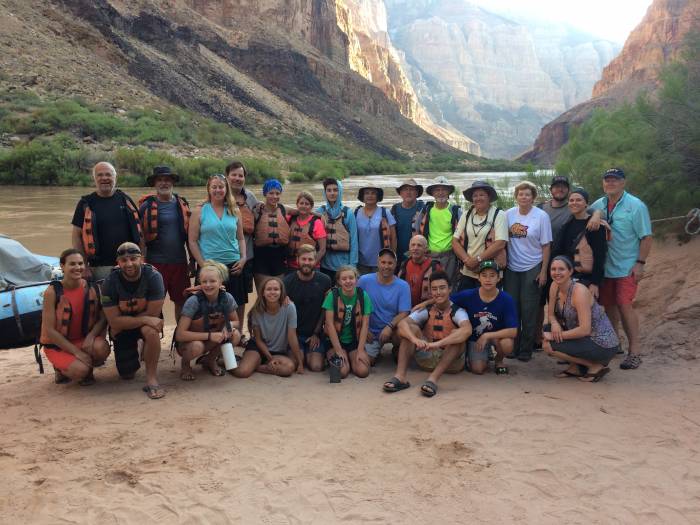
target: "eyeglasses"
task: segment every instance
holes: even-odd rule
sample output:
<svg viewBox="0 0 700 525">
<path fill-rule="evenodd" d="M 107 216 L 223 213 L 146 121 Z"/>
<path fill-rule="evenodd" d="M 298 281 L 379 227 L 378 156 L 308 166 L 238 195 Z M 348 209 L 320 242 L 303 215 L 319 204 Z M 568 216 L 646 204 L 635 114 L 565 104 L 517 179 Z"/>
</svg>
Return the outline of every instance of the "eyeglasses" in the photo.
<svg viewBox="0 0 700 525">
<path fill-rule="evenodd" d="M 126 248 L 118 250 L 117 251 L 117 257 L 120 257 L 130 255 L 138 255 L 138 256 L 142 255 L 142 254 L 140 250 L 141 249 L 129 247 L 131 248 Z"/>
</svg>

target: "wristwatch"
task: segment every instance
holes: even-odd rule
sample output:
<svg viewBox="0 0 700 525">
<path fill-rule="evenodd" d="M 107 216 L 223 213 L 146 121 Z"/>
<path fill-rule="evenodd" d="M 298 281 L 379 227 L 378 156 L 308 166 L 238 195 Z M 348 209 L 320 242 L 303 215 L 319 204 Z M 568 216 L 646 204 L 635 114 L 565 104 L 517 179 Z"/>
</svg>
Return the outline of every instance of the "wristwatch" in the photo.
<svg viewBox="0 0 700 525">
<path fill-rule="evenodd" d="M 480 255 L 479 256 L 478 254 L 476 258 L 478 263 L 481 263 L 482 261 L 482 259 Z"/>
</svg>

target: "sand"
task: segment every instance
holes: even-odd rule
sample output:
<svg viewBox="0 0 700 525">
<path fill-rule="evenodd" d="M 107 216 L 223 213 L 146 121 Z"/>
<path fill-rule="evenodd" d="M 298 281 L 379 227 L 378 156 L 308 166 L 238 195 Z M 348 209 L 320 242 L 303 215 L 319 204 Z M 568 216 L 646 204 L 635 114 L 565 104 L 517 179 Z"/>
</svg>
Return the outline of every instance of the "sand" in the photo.
<svg viewBox="0 0 700 525">
<path fill-rule="evenodd" d="M 0 505 L 3 523 L 321 523 L 607 523 L 700 523 L 700 365 L 688 348 L 680 359 L 677 345 L 658 352 L 645 346 L 644 365 L 636 371 L 621 371 L 614 361 L 613 370 L 600 384 L 585 384 L 573 379 L 554 379 L 557 364 L 540 353 L 528 364 L 511 361 L 511 376 L 446 376 L 435 399 L 422 398 L 417 388 L 427 374 L 413 369 L 409 376 L 413 388 L 396 394 L 383 394 L 380 384 L 393 373 L 389 358 L 378 365 L 367 379 L 348 378 L 339 385 L 329 385 L 327 375 L 310 373 L 285 379 L 258 375 L 246 380 L 213 377 L 198 368 L 196 382 L 183 383 L 166 349 L 161 357 L 160 380 L 168 389 L 167 398 L 151 402 L 141 391 L 143 371 L 131 383 L 119 380 L 112 360 L 96 372 L 96 386 L 54 385 L 50 374 L 39 376 L 30 349 L 0 351 L 0 467 L 4 478 L 0 486 Z M 663 256 L 659 250 L 650 264 L 650 273 L 668 268 L 668 255 L 678 257 L 671 245 Z M 660 291 L 651 284 L 643 295 L 645 320 L 659 315 L 660 307 L 644 294 Z M 679 248 L 685 258 L 700 244 Z M 645 334 L 657 329 L 647 320 Z"/>
</svg>

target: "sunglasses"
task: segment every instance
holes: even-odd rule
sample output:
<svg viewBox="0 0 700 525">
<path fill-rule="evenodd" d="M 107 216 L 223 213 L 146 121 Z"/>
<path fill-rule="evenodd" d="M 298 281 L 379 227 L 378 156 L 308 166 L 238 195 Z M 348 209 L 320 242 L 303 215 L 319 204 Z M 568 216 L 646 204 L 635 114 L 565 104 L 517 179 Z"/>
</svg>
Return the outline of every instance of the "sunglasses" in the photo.
<svg viewBox="0 0 700 525">
<path fill-rule="evenodd" d="M 209 180 L 215 179 L 226 180 L 226 177 L 222 174 L 214 174 L 209 177 Z"/>
<path fill-rule="evenodd" d="M 126 248 L 125 249 L 121 249 L 117 251 L 117 257 L 120 257 L 130 255 L 136 255 L 141 256 L 142 254 L 139 248 Z"/>
</svg>

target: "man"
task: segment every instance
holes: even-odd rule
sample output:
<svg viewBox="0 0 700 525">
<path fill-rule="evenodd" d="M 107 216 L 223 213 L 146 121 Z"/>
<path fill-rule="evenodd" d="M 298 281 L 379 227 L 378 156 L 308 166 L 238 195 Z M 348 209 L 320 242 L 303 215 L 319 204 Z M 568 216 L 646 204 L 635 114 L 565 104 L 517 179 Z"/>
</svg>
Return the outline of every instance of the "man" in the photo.
<svg viewBox="0 0 700 525">
<path fill-rule="evenodd" d="M 570 189 L 569 181 L 567 177 L 557 175 L 552 178 L 550 186 L 550 193 L 552 198 L 538 205 L 538 207 L 546 212 L 549 216 L 552 230 L 553 244 L 557 244 L 561 232 L 565 224 L 568 222 L 572 215 L 568 207 L 568 200 Z"/>
<path fill-rule="evenodd" d="M 114 354 L 118 372 L 122 379 L 130 380 L 134 378 L 136 372 L 140 367 L 138 347 L 139 340 L 143 340 L 143 357 L 146 367 L 146 384 L 143 389 L 151 400 L 164 397 L 166 392 L 157 382 L 157 368 L 160 351 L 160 334 L 163 327 L 162 310 L 165 294 L 162 276 L 151 266 L 143 263 L 142 253 L 138 245 L 128 242 L 120 245 L 116 251 L 118 267 L 109 274 L 102 285 L 102 296 L 101 303 L 110 328 L 111 337 L 114 344 Z"/>
<path fill-rule="evenodd" d="M 410 258 L 405 260 L 401 265 L 398 274 L 399 278 L 405 280 L 409 285 L 411 292 L 411 301 L 412 307 L 430 298 L 429 278 L 432 272 L 442 269 L 438 261 L 431 258 L 427 255 L 428 242 L 422 235 L 414 235 L 411 239 L 408 252 Z"/>
<path fill-rule="evenodd" d="M 304 244 L 299 247 L 297 257 L 298 269 L 286 275 L 283 280 L 288 297 L 295 305 L 297 313 L 297 337 L 302 351 L 305 357 L 306 365 L 311 371 L 322 372 L 326 348 L 324 343 L 323 332 L 324 313 L 322 306 L 326 293 L 331 289 L 331 281 L 329 277 L 319 271 L 315 271 L 317 253 L 314 247 L 308 244 Z"/>
<path fill-rule="evenodd" d="M 335 275 L 337 270 L 344 265 L 358 266 L 358 248 L 357 229 L 355 216 L 349 208 L 343 204 L 343 186 L 341 182 L 333 178 L 325 178 L 323 184 L 326 203 L 321 205 L 316 211 L 321 215 L 327 235 L 326 240 L 326 252 L 321 262 L 321 272 L 331 277 L 331 282 L 335 284 Z"/>
<path fill-rule="evenodd" d="M 417 184 L 414 179 L 409 179 L 396 189 L 402 200 L 391 207 L 391 213 L 396 222 L 398 268 L 407 257 L 406 251 L 409 249 L 409 244 L 413 234 L 413 225 L 417 215 L 424 207 L 425 203 L 419 199 L 424 190 L 422 185 Z"/>
<path fill-rule="evenodd" d="M 472 332 L 468 342 L 468 352 L 467 356 L 470 372 L 477 374 L 483 374 L 487 368 L 491 347 L 495 348 L 496 353 L 494 367 L 495 373 L 499 375 L 508 373 L 508 369 L 504 364 L 504 358 L 512 353 L 517 332 L 518 323 L 517 312 L 514 300 L 509 294 L 498 289 L 497 285 L 500 279 L 501 268 L 492 260 L 481 261 L 479 268 L 480 288 L 464 290 L 452 295 L 450 299 L 458 306 L 465 309 L 469 316 L 472 328 Z"/>
<path fill-rule="evenodd" d="M 639 321 L 633 305 L 639 281 L 643 278 L 644 267 L 652 246 L 652 230 L 648 209 L 640 199 L 625 191 L 626 179 L 623 169 L 613 168 L 603 173 L 603 188 L 606 195 L 594 202 L 590 209 L 600 211 L 612 230 L 604 271 L 605 276 L 601 285 L 599 301 L 605 308 L 608 315 L 617 331 L 620 319 L 630 346 L 625 360 L 619 366 L 623 369 L 637 369 L 641 363 L 639 340 Z M 596 220 L 595 215 L 589 222 Z"/>
<path fill-rule="evenodd" d="M 452 247 L 452 239 L 461 215 L 461 210 L 459 205 L 449 205 L 449 196 L 454 192 L 455 188 L 444 176 L 438 176 L 433 183 L 425 191 L 436 200 L 432 202 L 428 202 L 425 207 L 418 215 L 414 224 L 414 232 L 423 235 L 428 241 L 428 248 L 432 258 L 438 260 L 448 275 L 451 283 L 456 281 L 458 269 L 456 257 Z"/>
<path fill-rule="evenodd" d="M 373 366 L 385 343 L 392 343 L 394 349 L 398 348 L 400 341 L 398 336 L 397 327 L 400 321 L 407 316 L 411 309 L 411 297 L 409 284 L 395 276 L 396 260 L 396 254 L 390 248 L 384 248 L 379 251 L 377 272 L 364 275 L 358 280 L 357 286 L 363 289 L 371 299 L 372 309 L 369 327 L 368 340 L 365 348 Z"/>
<path fill-rule="evenodd" d="M 492 259 L 501 261 L 500 266 L 505 267 L 506 259 L 506 245 L 508 241 L 508 225 L 505 213 L 494 204 L 498 197 L 496 190 L 487 182 L 479 181 L 474 181 L 471 186 L 463 192 L 465 199 L 473 204 L 467 213 L 463 214 L 459 221 L 452 240 L 452 246 L 457 258 L 463 263 L 459 282 L 457 286 L 458 291 L 479 287 L 478 270 L 480 263 L 484 260 Z"/>
<path fill-rule="evenodd" d="M 147 178 L 148 185 L 155 188 L 156 193 L 144 196 L 139 201 L 139 212 L 141 219 L 141 226 L 145 242 L 145 260 L 155 268 L 162 276 L 166 290 L 174 304 L 176 321 L 179 317 L 185 300 L 185 291 L 190 285 L 187 248 L 187 235 L 191 213 L 187 200 L 173 192 L 173 185 L 179 181 L 179 177 L 167 166 L 156 166 Z"/>
<path fill-rule="evenodd" d="M 429 278 L 432 303 L 426 307 L 413 312 L 399 323 L 399 334 L 401 338 L 398 354 L 398 362 L 394 377 L 384 383 L 383 388 L 386 392 L 395 392 L 408 388 L 407 371 L 411 357 L 415 356 L 416 361 L 420 368 L 432 372 L 421 388 L 421 393 L 427 397 L 433 397 L 437 392 L 437 382 L 444 372 L 457 373 L 464 369 L 464 343 L 470 335 L 472 328 L 466 311 L 454 305 L 450 300 L 451 287 L 446 272 L 436 271 Z"/>
<path fill-rule="evenodd" d="M 79 250 L 85 255 L 87 264 L 85 276 L 95 281 L 106 278 L 115 264 L 115 255 L 118 246 L 125 242 L 130 241 L 143 247 L 140 220 L 137 207 L 129 196 L 116 188 L 117 172 L 109 162 L 99 162 L 93 168 L 92 173 L 96 188 L 95 192 L 81 197 L 76 207 L 72 220 L 72 247 Z"/>
<path fill-rule="evenodd" d="M 253 292 L 253 265 L 254 253 L 253 234 L 255 225 L 253 211 L 257 207 L 258 201 L 251 191 L 244 188 L 247 174 L 247 171 L 242 163 L 238 161 L 234 161 L 226 166 L 225 171 L 226 176 L 229 186 L 239 208 L 243 225 L 243 229 L 246 246 L 246 260 L 243 269 L 239 278 L 244 280 L 246 288 L 248 294 Z M 247 295 L 240 302 L 237 308 L 237 314 L 239 319 L 243 322 L 247 300 Z M 241 340 L 241 346 L 245 347 L 247 340 L 244 335 Z"/>
</svg>

